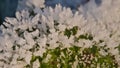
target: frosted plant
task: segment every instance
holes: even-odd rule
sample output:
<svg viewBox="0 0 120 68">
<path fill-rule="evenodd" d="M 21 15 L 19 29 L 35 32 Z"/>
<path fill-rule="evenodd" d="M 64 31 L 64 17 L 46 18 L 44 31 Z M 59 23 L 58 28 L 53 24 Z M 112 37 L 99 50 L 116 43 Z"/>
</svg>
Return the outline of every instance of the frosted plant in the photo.
<svg viewBox="0 0 120 68">
<path fill-rule="evenodd" d="M 0 47 L 2 47 L 1 52 L 2 50 L 1 56 L 2 57 L 1 60 L 3 61 L 0 61 L 6 63 L 2 65 L 1 66 L 1 67 L 18 65 L 19 63 L 17 62 L 24 62 L 25 65 L 30 64 L 30 60 L 32 56 L 32 54 L 39 55 L 41 54 L 42 57 L 42 52 L 44 52 L 46 47 L 47 47 L 46 44 L 49 44 L 50 46 L 49 48 L 57 47 L 59 44 L 57 46 L 57 40 L 58 41 L 59 41 L 65 45 L 68 44 L 68 46 L 70 41 L 67 41 L 65 42 L 63 41 L 69 39 L 66 37 L 67 38 L 63 40 L 64 37 L 64 34 L 59 35 L 59 32 L 61 31 L 56 32 L 57 29 L 59 29 L 55 24 L 57 24 L 57 19 L 54 19 L 56 17 L 50 17 L 54 20 L 46 19 L 49 18 L 49 15 L 45 15 L 44 12 L 46 12 L 47 9 L 45 9 L 43 13 L 35 15 L 35 17 L 29 16 L 30 15 L 29 12 L 25 11 L 19 12 L 16 13 L 16 18 L 7 18 L 5 23 L 4 21 L 4 26 L 2 25 L 1 27 L 2 35 L 1 39 L 5 42 L 1 43 Z M 58 14 L 63 14 L 67 11 L 71 12 L 67 15 L 72 14 L 71 11 L 72 10 L 65 9 L 65 7 L 63 11 L 61 7 L 60 11 L 61 10 Z M 68 23 L 64 24 L 64 22 L 59 23 L 61 24 L 70 26 L 69 25 Z M 56 7 L 55 11 L 58 11 L 59 7 Z M 52 22 L 54 23 L 52 24 L 54 25 L 48 24 Z M 50 13 L 48 10 L 47 12 L 50 14 Z M 55 38 L 54 36 L 55 34 L 56 36 Z M 50 8 L 53 10 L 55 9 Z M 62 35 L 63 37 L 62 38 L 61 38 Z M 35 49 L 38 48 L 38 50 Z M 60 36 L 60 38 L 62 39 L 59 39 Z M 52 45 L 55 44 L 56 44 L 56 45 Z M 4 65 L 7 64 L 9 65 Z M 54 21 L 56 20 L 56 22 Z M 49 31 L 48 29 L 49 27 Z M 51 36 L 52 34 L 53 36 Z M 67 17 L 66 18 L 67 20 Z M 63 31 L 62 32 L 63 34 Z"/>
<path fill-rule="evenodd" d="M 87 32 L 93 33 L 91 34 L 93 35 L 95 40 L 98 41 L 101 39 L 102 40 L 103 38 L 104 42 L 102 45 L 108 45 L 106 46 L 112 50 L 110 52 L 117 55 L 116 56 L 116 57 L 119 56 L 117 51 L 116 48 L 114 52 L 114 48 L 118 46 L 119 46 L 120 42 L 119 44 L 120 36 L 119 38 L 120 32 L 119 33 L 120 25 L 119 27 L 120 23 L 119 21 L 120 21 L 119 17 L 120 19 L 120 8 L 118 3 L 120 3 L 120 1 L 119 0 L 113 1 L 115 0 L 109 0 L 107 1 L 102 1 L 102 5 L 98 7 L 94 6 L 96 5 L 92 3 L 95 3 L 93 2 L 92 1 L 87 4 L 84 7 L 83 5 L 81 9 L 80 7 L 80 14 L 81 12 L 85 15 L 83 16 L 86 17 L 88 22 L 92 23 L 91 24 L 87 24 L 88 27 L 84 27 L 83 29 Z M 86 13 L 84 12 L 85 10 L 86 12 Z M 120 61 L 119 62 L 120 64 Z"/>
<path fill-rule="evenodd" d="M 18 9 L 18 11 L 27 9 L 28 10 L 34 9 L 36 7 L 40 8 L 44 8 L 46 6 L 44 4 L 45 0 L 19 0 Z"/>
<path fill-rule="evenodd" d="M 17 12 L 16 14 L 16 18 L 7 18 L 5 23 L 4 21 L 4 27 L 3 25 L 1 26 L 2 36 L 1 38 L 3 41 L 0 46 L 2 48 L 1 51 L 2 51 L 1 56 L 4 57 L 0 59 L 4 61 L 4 63 L 0 65 L 4 67 L 7 66 L 12 66 L 20 64 L 21 64 L 23 61 L 25 65 L 30 64 L 30 61 L 33 54 L 36 55 L 43 56 L 41 55 L 45 52 L 46 48 L 51 49 L 55 49 L 53 48 L 59 47 L 59 45 L 63 47 L 69 47 L 73 45 L 74 44 L 74 40 L 75 36 L 70 36 L 66 33 L 64 32 L 68 30 L 69 31 L 72 29 L 78 29 L 78 30 L 82 27 L 81 25 L 85 24 L 86 22 L 83 17 L 76 12 L 76 14 L 73 14 L 71 10 L 68 8 L 63 8 L 59 5 L 57 5 L 55 9 L 51 8 L 52 7 L 46 8 L 40 13 L 35 12 L 38 14 L 34 16 L 30 16 L 29 12 L 25 11 L 25 10 L 21 12 Z M 61 25 L 64 29 L 61 30 Z M 65 19 L 62 18 L 64 15 Z M 75 23 L 71 24 L 69 24 L 73 22 Z M 39 11 L 41 11 L 40 8 Z M 20 63 L 17 62 L 21 61 L 20 62 Z M 67 15 L 66 13 L 67 11 Z M 79 24 L 80 26 L 78 26 Z M 6 63 L 7 65 L 5 65 Z M 80 18 L 77 18 L 78 17 Z M 82 23 L 79 23 L 80 22 Z"/>
<path fill-rule="evenodd" d="M 57 49 L 60 51 L 64 50 L 64 49 L 69 51 L 72 46 L 76 48 L 81 48 L 83 51 L 77 52 L 83 54 L 84 49 L 89 53 L 88 49 L 97 51 L 97 53 L 105 56 L 114 55 L 115 57 L 115 62 L 116 60 L 118 64 L 120 64 L 120 60 L 118 60 L 120 57 L 119 53 L 120 47 L 119 43 L 120 39 L 120 31 L 116 29 L 120 29 L 119 20 L 119 15 L 115 14 L 120 11 L 119 7 L 116 7 L 112 12 L 112 8 L 107 14 L 106 12 L 107 18 L 104 18 L 104 13 L 96 20 L 97 19 L 91 15 L 93 14 L 88 13 L 88 18 L 84 18 L 84 12 L 82 15 L 81 11 L 71 12 L 73 11 L 69 8 L 63 7 L 60 5 L 56 5 L 56 7 L 55 8 L 47 7 L 40 9 L 40 7 L 35 7 L 35 9 L 32 9 L 33 13 L 30 12 L 25 10 L 18 12 L 16 12 L 16 18 L 7 18 L 5 23 L 4 21 L 4 25 L 0 26 L 1 33 L 0 38 L 1 43 L 0 44 L 0 67 L 6 68 L 10 67 L 11 68 L 15 67 L 19 68 L 27 67 L 31 67 L 36 68 L 33 66 L 39 67 L 38 63 L 39 64 L 42 63 L 42 62 L 35 61 L 36 56 L 40 61 L 40 58 L 45 56 L 48 49 L 48 51 L 50 51 L 47 56 L 48 57 L 43 60 L 43 64 L 46 60 L 50 61 L 48 59 L 53 55 L 49 55 L 54 52 L 53 51 Z M 86 56 L 85 54 L 82 58 L 84 62 Z M 76 66 L 75 63 L 79 63 L 76 60 L 73 66 L 73 68 Z M 98 7 L 100 8 L 102 14 L 102 10 L 104 11 L 106 10 L 101 8 L 103 7 Z M 62 57 L 60 56 L 66 57 L 63 54 L 59 56 Z M 92 12 L 93 11 L 88 9 L 87 13 L 88 11 Z M 68 56 L 69 56 L 73 55 L 72 54 L 71 52 Z M 98 50 L 100 49 L 97 50 L 97 47 L 102 49 Z M 87 6 L 92 7 L 90 4 Z M 115 18 L 111 17 L 115 15 Z M 77 60 L 80 58 L 74 58 Z M 113 11 L 115 13 L 112 15 Z M 90 56 L 94 57 L 91 55 L 90 55 Z"/>
<path fill-rule="evenodd" d="M 85 14 L 87 14 L 86 18 L 87 16 L 87 21 L 91 22 L 92 23 L 94 24 L 88 24 L 88 26 L 91 26 L 86 28 L 83 30 L 87 30 L 88 33 L 88 31 L 90 32 L 94 32 L 95 37 L 96 36 L 95 38 L 99 38 L 99 39 L 101 38 L 102 40 L 102 38 L 108 43 L 110 43 L 110 39 L 114 40 L 113 39 L 113 37 L 115 41 L 115 35 L 116 37 L 116 42 L 117 44 L 115 45 L 119 45 L 119 42 L 117 42 L 119 39 L 118 35 L 120 35 L 119 28 L 120 28 L 119 23 L 120 25 L 119 20 L 120 22 L 119 18 L 120 18 L 119 12 L 120 10 L 118 4 L 116 4 L 113 3 L 116 3 L 116 2 L 112 1 L 113 0 L 109 0 L 107 1 L 103 1 L 101 6 L 97 8 L 94 7 L 94 4 L 91 3 L 91 4 L 88 5 L 90 6 L 86 5 L 86 7 L 83 6 L 83 8 L 88 8 L 89 9 L 85 11 L 88 12 Z M 88 7 L 94 8 L 94 10 L 92 10 Z M 118 3 L 119 2 L 120 3 L 118 0 L 117 1 L 117 2 Z M 99 33 L 98 31 L 99 29 Z M 95 21 L 97 22 L 94 22 Z M 95 28 L 97 29 L 94 29 Z M 109 39 L 109 42 L 108 41 Z"/>
<path fill-rule="evenodd" d="M 72 9 L 78 9 L 78 7 L 83 6 L 91 1 L 92 0 L 46 0 L 45 3 L 46 7 L 47 6 L 55 7 L 56 4 L 61 4 L 62 7 L 68 7 Z M 100 6 L 102 2 L 102 0 L 93 0 L 97 6 Z"/>
</svg>

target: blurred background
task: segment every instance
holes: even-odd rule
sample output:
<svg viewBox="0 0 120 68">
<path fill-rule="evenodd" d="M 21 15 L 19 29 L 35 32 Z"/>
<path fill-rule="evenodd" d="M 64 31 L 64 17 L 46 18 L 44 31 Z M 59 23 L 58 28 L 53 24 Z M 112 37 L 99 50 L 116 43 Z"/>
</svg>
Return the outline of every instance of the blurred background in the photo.
<svg viewBox="0 0 120 68">
<path fill-rule="evenodd" d="M 2 24 L 2 22 L 3 22 L 5 17 L 14 17 L 15 15 L 16 10 L 18 5 L 18 0 L 0 0 L 0 24 Z"/>
<path fill-rule="evenodd" d="M 59 4 L 63 7 L 71 8 L 73 10 L 79 10 L 77 9 L 81 6 L 83 6 L 89 3 L 90 2 L 94 2 L 95 4 L 96 5 L 92 4 L 95 6 L 100 6 L 102 2 L 102 0 L 0 0 L 0 24 L 2 24 L 3 20 L 4 22 L 5 17 L 15 17 L 15 14 L 16 10 L 19 11 L 25 9 L 23 10 L 28 10 L 33 9 L 37 7 L 40 8 L 46 7 L 50 6 L 48 7 L 53 7 L 53 8 L 57 5 L 55 4 Z M 86 8 L 85 10 L 87 10 Z"/>
</svg>

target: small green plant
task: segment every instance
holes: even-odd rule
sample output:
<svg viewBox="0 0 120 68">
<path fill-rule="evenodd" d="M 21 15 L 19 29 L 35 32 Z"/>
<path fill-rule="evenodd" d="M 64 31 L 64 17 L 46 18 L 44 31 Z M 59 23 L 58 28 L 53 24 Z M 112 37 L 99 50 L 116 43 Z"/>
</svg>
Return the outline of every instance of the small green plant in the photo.
<svg viewBox="0 0 120 68">
<path fill-rule="evenodd" d="M 64 35 L 68 37 L 68 38 L 72 35 L 76 35 L 78 30 L 78 26 L 74 26 L 73 28 L 69 29 L 66 28 L 64 32 Z"/>
<path fill-rule="evenodd" d="M 90 48 L 84 48 L 84 49 L 80 47 L 74 46 L 67 48 L 62 48 L 58 47 L 54 49 L 48 49 L 43 55 L 43 57 L 33 55 L 30 64 L 31 62 L 31 65 L 26 65 L 29 67 L 27 68 L 32 67 L 32 64 L 35 62 L 33 61 L 39 60 L 40 67 L 38 68 L 94 68 L 98 67 L 103 68 L 118 68 L 118 65 L 115 60 L 114 56 L 109 53 L 108 54 L 104 56 L 99 53 L 100 47 L 98 47 L 94 45 Z"/>
</svg>

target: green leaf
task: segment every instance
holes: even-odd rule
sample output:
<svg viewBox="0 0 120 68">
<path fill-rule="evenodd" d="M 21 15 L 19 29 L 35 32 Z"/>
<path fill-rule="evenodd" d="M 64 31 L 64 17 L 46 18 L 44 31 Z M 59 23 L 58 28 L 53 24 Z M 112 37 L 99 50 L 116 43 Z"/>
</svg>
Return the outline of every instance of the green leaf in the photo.
<svg viewBox="0 0 120 68">
<path fill-rule="evenodd" d="M 67 48 L 63 48 L 65 49 L 62 49 L 62 51 L 66 57 L 67 55 Z"/>
<path fill-rule="evenodd" d="M 71 31 L 70 30 L 66 28 L 64 32 L 64 36 L 65 35 L 69 38 L 71 35 Z"/>
<path fill-rule="evenodd" d="M 26 68 L 30 68 L 30 65 L 29 64 L 24 67 Z"/>
<path fill-rule="evenodd" d="M 97 54 L 99 50 L 97 46 L 93 45 L 91 49 L 91 51 L 95 56 L 96 52 Z"/>
<path fill-rule="evenodd" d="M 51 68 L 48 63 L 41 63 L 40 68 Z"/>
<path fill-rule="evenodd" d="M 58 47 L 54 49 L 53 53 L 57 56 L 61 55 L 60 54 L 60 48 Z"/>
<path fill-rule="evenodd" d="M 42 63 L 43 58 L 39 56 L 37 56 L 37 57 L 40 63 L 41 61 Z"/>
<path fill-rule="evenodd" d="M 120 55 L 120 44 L 115 48 L 119 48 L 118 49 Z"/>
<path fill-rule="evenodd" d="M 72 34 L 75 35 L 77 34 L 78 28 L 79 27 L 75 26 L 71 29 Z"/>
<path fill-rule="evenodd" d="M 30 61 L 32 64 L 35 60 L 36 62 L 37 57 L 33 55 L 32 54 L 32 59 Z"/>
<path fill-rule="evenodd" d="M 86 35 L 80 35 L 79 38 L 80 39 L 92 40 L 93 40 L 93 39 L 92 35 L 88 34 L 84 34 Z"/>
</svg>

